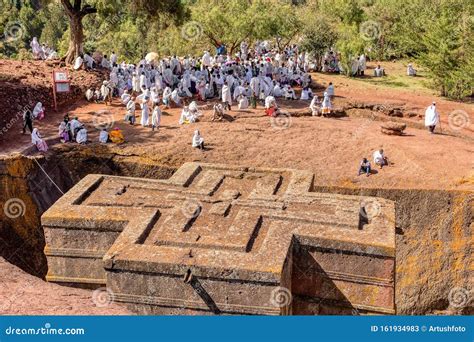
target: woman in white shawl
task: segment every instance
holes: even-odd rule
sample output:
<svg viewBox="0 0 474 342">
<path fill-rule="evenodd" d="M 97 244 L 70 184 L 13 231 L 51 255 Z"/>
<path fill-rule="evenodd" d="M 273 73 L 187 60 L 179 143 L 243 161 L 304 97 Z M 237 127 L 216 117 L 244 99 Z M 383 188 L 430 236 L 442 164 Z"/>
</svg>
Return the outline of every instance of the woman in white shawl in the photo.
<svg viewBox="0 0 474 342">
<path fill-rule="evenodd" d="M 231 90 L 226 81 L 224 84 L 222 88 L 222 102 L 224 105 L 224 109 L 232 110 L 231 109 L 232 101 Z"/>
<path fill-rule="evenodd" d="M 42 120 L 44 117 L 44 109 L 41 102 L 38 102 L 35 106 L 33 110 L 33 118 L 38 120 Z"/>
<path fill-rule="evenodd" d="M 192 147 L 202 149 L 200 150 L 204 150 L 204 140 L 200 134 L 199 130 L 195 130 L 194 135 L 192 141 Z"/>
<path fill-rule="evenodd" d="M 143 127 L 147 127 L 149 124 L 149 113 L 148 100 L 149 100 L 148 96 L 144 96 L 141 98 L 140 105 L 140 106 L 142 110 L 141 116 L 141 120 L 140 122 Z"/>
<path fill-rule="evenodd" d="M 320 103 L 317 95 L 315 95 L 312 99 L 309 108 L 311 109 L 312 115 L 313 116 L 320 116 Z"/>
<path fill-rule="evenodd" d="M 321 113 L 324 115 L 322 116 L 327 116 L 331 113 L 332 107 L 330 97 L 327 92 L 324 92 L 323 97 L 324 95 L 324 100 L 323 98 Z"/>
<path fill-rule="evenodd" d="M 76 142 L 79 144 L 86 144 L 87 140 L 87 130 L 86 130 L 83 125 L 79 130 L 76 135 Z"/>
<path fill-rule="evenodd" d="M 43 51 L 37 39 L 37 37 L 34 37 L 30 44 L 35 59 L 44 59 L 44 56 Z"/>
<path fill-rule="evenodd" d="M 238 99 L 238 109 L 241 110 L 247 109 L 249 105 L 249 103 L 248 99 L 245 95 L 241 94 Z"/>
<path fill-rule="evenodd" d="M 38 151 L 42 152 L 46 152 L 48 151 L 48 147 L 47 144 L 42 138 L 37 128 L 34 128 L 31 134 L 32 143 L 37 147 Z"/>
<path fill-rule="evenodd" d="M 155 127 L 158 131 L 160 125 L 161 119 L 161 110 L 158 104 L 155 104 L 152 115 L 152 131 L 156 130 L 155 129 Z"/>
<path fill-rule="evenodd" d="M 99 142 L 103 144 L 106 144 L 108 142 L 109 138 L 109 134 L 106 128 L 103 128 L 100 133 L 99 138 Z"/>
<path fill-rule="evenodd" d="M 436 126 L 439 122 L 439 118 L 440 118 L 439 114 L 436 108 L 436 103 L 434 102 L 426 109 L 425 114 L 425 125 L 429 130 L 431 134 L 433 134 Z"/>
<path fill-rule="evenodd" d="M 164 103 L 166 108 L 170 108 L 170 101 L 172 93 L 171 89 L 170 87 L 166 87 L 164 90 L 163 95 L 163 103 Z"/>
</svg>

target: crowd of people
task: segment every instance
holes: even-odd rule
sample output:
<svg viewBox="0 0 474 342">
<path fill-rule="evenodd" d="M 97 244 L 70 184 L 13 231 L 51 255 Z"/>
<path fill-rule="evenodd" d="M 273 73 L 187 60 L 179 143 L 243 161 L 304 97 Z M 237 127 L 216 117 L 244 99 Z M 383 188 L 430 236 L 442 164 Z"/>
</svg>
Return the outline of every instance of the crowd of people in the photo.
<svg viewBox="0 0 474 342">
<path fill-rule="evenodd" d="M 33 54 L 33 58 L 39 60 L 47 60 L 58 59 L 58 55 L 57 52 L 46 44 L 45 43 L 41 44 L 40 44 L 38 40 L 35 36 L 31 41 L 30 45 Z"/>
<path fill-rule="evenodd" d="M 117 55 L 113 52 L 109 58 L 105 55 L 99 60 L 86 53 L 76 58 L 74 70 L 102 68 L 109 73 L 109 78 L 102 83 L 100 87 L 88 89 L 85 94 L 87 101 L 110 104 L 113 97 L 118 97 L 124 107 L 124 121 L 132 125 L 136 124 L 136 106 L 141 110 L 139 125 L 151 128 L 152 132 L 159 129 L 161 122 L 162 108 L 167 109 L 173 107 L 181 108 L 178 124 L 183 125 L 196 123 L 202 115 L 198 102 L 215 101 L 212 121 L 219 121 L 223 119 L 226 111 L 231 111 L 235 103 L 238 110 L 257 107 L 258 102 L 263 106 L 267 115 L 276 116 L 280 114 L 280 108 L 277 103 L 277 99 L 309 101 L 309 108 L 313 116 L 330 116 L 332 109 L 332 101 L 335 95 L 334 85 L 330 82 L 321 99 L 311 89 L 312 80 L 309 71 L 313 67 L 305 53 L 299 51 L 296 45 L 290 46 L 281 52 L 270 48 L 266 42 L 260 42 L 251 50 L 247 43 L 243 42 L 240 50 L 235 56 L 225 55 L 225 49 L 214 55 L 206 50 L 200 58 L 186 56 L 182 59 L 175 56 L 159 60 L 155 54 L 149 54 L 136 64 L 119 63 Z M 88 140 L 87 128 L 75 117 L 71 120 L 67 114 L 59 126 L 59 136 L 62 142 L 74 142 L 84 145 Z M 47 145 L 37 129 L 32 126 L 32 119 L 42 119 L 45 115 L 40 102 L 32 112 L 26 111 L 23 132 L 28 128 L 32 136 L 32 141 L 42 153 L 48 150 Z M 342 68 L 338 54 L 328 50 L 323 59 L 322 72 L 341 72 Z M 122 131 L 117 127 L 110 132 L 104 127 L 99 134 L 99 143 L 124 143 L 125 139 Z M 439 116 L 434 103 L 425 111 L 425 124 L 432 134 L 439 121 Z M 351 72 L 355 75 L 363 76 L 367 67 L 365 54 L 353 59 Z M 373 153 L 373 162 L 381 168 L 390 164 L 381 148 Z M 191 145 L 204 151 L 204 139 L 197 128 L 192 138 Z M 359 174 L 371 175 L 371 163 L 364 157 L 359 166 Z M 46 56 L 45 51 L 34 38 L 32 45 L 33 52 L 39 59 Z M 374 71 L 374 77 L 382 77 L 385 73 L 379 64 Z M 412 76 L 417 73 L 409 64 L 407 74 Z M 300 89 L 300 97 L 296 95 L 295 88 Z"/>
</svg>

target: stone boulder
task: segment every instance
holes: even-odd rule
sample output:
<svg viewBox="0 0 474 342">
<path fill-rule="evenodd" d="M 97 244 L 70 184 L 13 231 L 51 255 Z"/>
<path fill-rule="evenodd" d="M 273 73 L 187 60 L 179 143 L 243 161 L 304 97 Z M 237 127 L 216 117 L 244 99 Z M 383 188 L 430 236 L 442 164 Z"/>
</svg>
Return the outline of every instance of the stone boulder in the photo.
<svg viewBox="0 0 474 342">
<path fill-rule="evenodd" d="M 383 134 L 392 135 L 398 135 L 400 136 L 404 134 L 404 130 L 406 129 L 406 124 L 402 123 L 392 122 L 386 122 L 381 125 L 381 131 Z"/>
</svg>

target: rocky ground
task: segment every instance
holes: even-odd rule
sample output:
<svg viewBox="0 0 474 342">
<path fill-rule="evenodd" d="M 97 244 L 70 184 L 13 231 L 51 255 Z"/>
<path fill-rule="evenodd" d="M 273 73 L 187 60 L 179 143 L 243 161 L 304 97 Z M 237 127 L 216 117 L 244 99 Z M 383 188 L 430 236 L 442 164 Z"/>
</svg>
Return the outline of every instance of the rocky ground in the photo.
<svg viewBox="0 0 474 342">
<path fill-rule="evenodd" d="M 112 302 L 105 290 L 98 290 L 95 293 L 91 291 L 60 286 L 54 284 L 46 283 L 40 279 L 30 275 L 16 267 L 10 264 L 0 257 L 0 272 L 1 276 L 0 297 L 0 314 L 19 315 L 128 315 L 133 314 L 126 309 Z"/>
</svg>

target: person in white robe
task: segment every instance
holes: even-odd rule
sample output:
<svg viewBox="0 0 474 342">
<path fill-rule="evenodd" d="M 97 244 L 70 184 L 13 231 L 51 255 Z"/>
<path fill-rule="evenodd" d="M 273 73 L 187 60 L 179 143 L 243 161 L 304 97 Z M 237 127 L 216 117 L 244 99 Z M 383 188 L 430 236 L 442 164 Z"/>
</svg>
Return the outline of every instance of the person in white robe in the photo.
<svg viewBox="0 0 474 342">
<path fill-rule="evenodd" d="M 78 117 L 74 117 L 71 121 L 70 123 L 71 133 L 73 138 L 75 138 L 78 128 L 82 126 L 82 125 L 78 119 Z"/>
<path fill-rule="evenodd" d="M 204 54 L 201 59 L 201 70 L 203 70 L 208 67 L 211 66 L 211 57 L 209 52 L 207 51 L 205 51 Z"/>
<path fill-rule="evenodd" d="M 222 88 L 222 102 L 225 110 L 231 110 L 232 101 L 231 90 L 226 81 L 224 84 Z"/>
<path fill-rule="evenodd" d="M 158 130 L 161 122 L 161 117 L 162 113 L 160 108 L 158 104 L 155 104 L 152 115 L 152 131 L 154 131 L 156 127 L 157 131 Z"/>
<path fill-rule="evenodd" d="M 106 105 L 108 101 L 109 102 L 111 103 L 112 99 L 112 90 L 110 86 L 108 81 L 103 81 L 103 83 L 100 89 L 101 99 Z"/>
<path fill-rule="evenodd" d="M 330 82 L 328 88 L 327 86 L 326 92 L 331 99 L 334 98 L 335 94 L 335 91 L 334 86 L 332 82 Z"/>
<path fill-rule="evenodd" d="M 428 127 L 430 133 L 433 134 L 437 124 L 440 122 L 440 116 L 436 108 L 436 103 L 434 102 L 426 109 L 425 114 L 425 126 Z"/>
<path fill-rule="evenodd" d="M 284 96 L 286 100 L 296 100 L 297 98 L 294 90 L 289 84 L 285 86 L 284 91 Z"/>
<path fill-rule="evenodd" d="M 241 94 L 238 99 L 238 109 L 241 110 L 247 109 L 249 105 L 248 97 L 242 94 Z"/>
<path fill-rule="evenodd" d="M 137 75 L 135 71 L 132 76 L 132 87 L 134 92 L 139 93 L 141 91 L 140 84 L 140 80 L 138 75 Z"/>
<path fill-rule="evenodd" d="M 410 64 L 412 63 L 408 64 L 407 69 L 407 76 L 416 76 L 417 71 L 413 68 L 412 64 Z"/>
<path fill-rule="evenodd" d="M 179 93 L 179 89 L 177 88 L 171 92 L 171 94 L 170 99 L 178 106 L 182 105 L 181 104 L 181 98 Z"/>
<path fill-rule="evenodd" d="M 152 105 L 155 106 L 159 105 L 160 99 L 160 97 L 158 91 L 156 87 L 152 87 L 150 90 L 150 94 Z"/>
<path fill-rule="evenodd" d="M 48 151 L 48 147 L 47 143 L 43 140 L 37 128 L 34 128 L 31 134 L 31 139 L 33 144 L 37 147 L 38 151 L 42 152 L 46 152 Z"/>
<path fill-rule="evenodd" d="M 300 98 L 300 100 L 306 100 L 304 101 L 310 100 L 313 96 L 312 90 L 308 87 L 304 87 L 302 90 Z"/>
<path fill-rule="evenodd" d="M 180 119 L 179 118 L 179 123 L 180 125 L 190 123 L 189 119 L 191 116 L 189 112 L 189 110 L 188 106 L 184 106 L 181 112 Z"/>
<path fill-rule="evenodd" d="M 376 150 L 373 154 L 373 159 L 375 164 L 378 165 L 380 169 L 384 168 L 382 167 L 388 165 L 388 159 L 384 154 L 383 148 L 378 150 Z"/>
<path fill-rule="evenodd" d="M 80 56 L 78 56 L 75 60 L 73 68 L 75 69 L 73 70 L 78 70 L 82 68 L 84 61 L 82 57 Z"/>
<path fill-rule="evenodd" d="M 129 122 L 132 125 L 136 124 L 135 123 L 135 115 L 136 105 L 135 100 L 132 96 L 128 102 L 126 106 L 127 111 L 124 120 Z"/>
<path fill-rule="evenodd" d="M 131 95 L 129 94 L 128 90 L 125 90 L 123 94 L 121 96 L 121 100 L 122 104 L 127 105 L 127 104 L 130 100 L 131 99 Z"/>
<path fill-rule="evenodd" d="M 85 53 L 83 58 L 85 63 L 86 63 L 86 65 L 88 69 L 92 69 L 94 66 L 94 60 L 89 54 Z"/>
<path fill-rule="evenodd" d="M 83 125 L 78 131 L 76 137 L 76 142 L 79 144 L 86 144 L 87 140 L 87 130 L 86 130 Z"/>
<path fill-rule="evenodd" d="M 360 76 L 363 76 L 365 71 L 367 67 L 367 65 L 366 56 L 363 54 L 359 57 L 358 70 Z"/>
<path fill-rule="evenodd" d="M 141 118 L 140 123 L 143 127 L 147 127 L 149 124 L 149 108 L 148 104 L 149 98 L 148 96 L 143 96 L 140 100 L 140 106 L 142 110 L 141 114 Z"/>
<path fill-rule="evenodd" d="M 31 49 L 32 47 L 32 52 L 35 59 L 44 59 L 44 56 L 43 51 L 37 39 L 37 37 L 34 37 L 30 44 Z"/>
<path fill-rule="evenodd" d="M 163 92 L 163 102 L 165 106 L 165 108 L 170 108 L 170 104 L 172 91 L 170 87 L 166 87 Z"/>
<path fill-rule="evenodd" d="M 195 130 L 192 140 L 192 147 L 202 149 L 200 150 L 204 150 L 204 140 L 199 131 L 200 130 Z"/>
<path fill-rule="evenodd" d="M 377 65 L 377 66 L 374 70 L 374 76 L 377 77 L 383 77 L 385 72 L 384 73 L 384 69 L 379 65 Z"/>
<path fill-rule="evenodd" d="M 103 128 L 100 133 L 99 138 L 99 142 L 103 144 L 106 144 L 108 142 L 109 138 L 109 134 L 106 128 Z"/>
<path fill-rule="evenodd" d="M 312 99 L 309 107 L 312 113 L 312 116 L 319 116 L 320 114 L 321 107 L 319 106 L 321 105 L 317 95 L 314 95 Z"/>
<path fill-rule="evenodd" d="M 331 112 L 332 108 L 332 105 L 329 94 L 326 92 L 324 92 L 323 97 L 324 95 L 323 101 L 321 107 L 321 112 L 323 116 L 329 116 Z"/>
<path fill-rule="evenodd" d="M 91 88 L 87 89 L 87 90 L 85 94 L 86 99 L 88 102 L 92 102 L 94 98 L 94 90 L 93 92 L 92 88 Z"/>
<path fill-rule="evenodd" d="M 110 57 L 110 61 L 112 66 L 116 64 L 117 64 L 117 60 L 118 58 L 116 54 L 114 53 L 116 52 L 112 52 L 111 56 Z"/>
<path fill-rule="evenodd" d="M 275 82 L 275 84 L 273 88 L 273 93 L 272 91 L 273 96 L 277 98 L 277 97 L 281 97 L 283 94 L 280 84 L 277 82 Z"/>
<path fill-rule="evenodd" d="M 33 118 L 37 120 L 42 120 L 44 117 L 44 110 L 43 106 L 41 102 L 38 102 L 35 106 L 32 113 Z"/>
<path fill-rule="evenodd" d="M 101 62 L 101 67 L 105 69 L 110 69 L 110 64 L 109 60 L 108 60 L 106 55 L 104 55 Z"/>
</svg>

